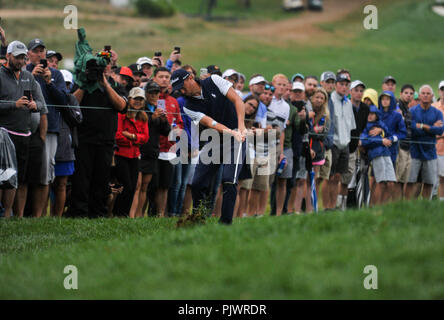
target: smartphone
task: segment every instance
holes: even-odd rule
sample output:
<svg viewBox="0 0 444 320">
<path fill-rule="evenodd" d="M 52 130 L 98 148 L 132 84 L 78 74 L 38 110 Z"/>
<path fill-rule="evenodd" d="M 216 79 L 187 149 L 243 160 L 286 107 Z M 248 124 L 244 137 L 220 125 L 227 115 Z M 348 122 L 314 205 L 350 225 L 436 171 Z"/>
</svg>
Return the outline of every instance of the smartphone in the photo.
<svg viewBox="0 0 444 320">
<path fill-rule="evenodd" d="M 181 51 L 181 48 L 179 47 L 174 47 L 174 50 L 178 53 L 182 52 Z"/>
<path fill-rule="evenodd" d="M 104 47 L 104 51 L 109 51 L 107 52 L 111 51 L 111 45 L 105 45 Z"/>
<path fill-rule="evenodd" d="M 165 100 L 163 99 L 159 99 L 157 103 L 157 107 L 165 111 L 166 109 L 165 104 Z"/>
<path fill-rule="evenodd" d="M 157 56 L 155 57 L 162 56 L 162 53 L 160 52 L 155 52 L 155 54 L 153 55 Z"/>
<path fill-rule="evenodd" d="M 200 71 L 200 75 L 201 77 L 207 75 L 208 73 L 208 72 L 207 68 L 201 68 Z"/>
<path fill-rule="evenodd" d="M 47 68 L 48 64 L 47 66 L 47 60 L 45 59 L 41 59 L 40 61 L 40 65 L 41 63 L 43 66 L 43 68 Z"/>
<path fill-rule="evenodd" d="M 29 101 L 31 101 L 32 96 L 31 95 L 31 90 L 24 90 L 24 94 L 22 95 L 26 96 Z"/>
</svg>

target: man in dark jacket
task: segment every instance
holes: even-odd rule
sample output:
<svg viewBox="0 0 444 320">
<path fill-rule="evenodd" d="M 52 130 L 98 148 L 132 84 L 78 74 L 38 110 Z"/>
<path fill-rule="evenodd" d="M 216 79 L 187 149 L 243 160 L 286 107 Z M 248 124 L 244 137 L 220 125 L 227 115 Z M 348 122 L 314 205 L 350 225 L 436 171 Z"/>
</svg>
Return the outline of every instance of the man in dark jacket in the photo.
<svg viewBox="0 0 444 320">
<path fill-rule="evenodd" d="M 74 86 L 73 92 L 78 101 L 80 106 L 93 106 L 96 108 L 82 108 L 83 122 L 78 128 L 79 145 L 75 152 L 76 161 L 74 174 L 72 180 L 72 188 L 71 205 L 66 215 L 73 217 L 87 217 L 94 218 L 107 215 L 107 204 L 110 175 L 110 171 L 117 128 L 117 112 L 125 113 L 127 108 L 127 100 L 114 90 L 102 70 L 97 81 L 98 87 L 90 92 L 85 86 L 81 88 Z"/>
<path fill-rule="evenodd" d="M 48 67 L 46 57 L 46 48 L 44 42 L 40 39 L 32 39 L 28 45 L 28 54 L 30 63 L 26 67 L 27 71 L 31 72 L 40 85 L 45 101 L 48 106 L 48 114 L 41 117 L 40 128 L 40 135 L 44 143 L 43 157 L 40 186 L 36 190 L 37 194 L 32 198 L 36 201 L 37 211 L 42 212 L 36 216 L 46 215 L 46 205 L 48 197 L 49 185 L 54 179 L 55 175 L 54 173 L 55 157 L 57 146 L 57 137 L 60 130 L 60 113 L 59 109 L 50 105 L 63 105 L 67 104 L 66 87 L 62 74 L 56 69 Z"/>
<path fill-rule="evenodd" d="M 179 90 L 186 98 L 184 110 L 194 122 L 217 131 L 234 137 L 238 143 L 231 144 L 231 139 L 229 145 L 222 144 L 218 146 L 215 142 L 211 143 L 220 149 L 213 152 L 220 151 L 220 155 L 225 154 L 230 156 L 228 164 L 224 160 L 222 181 L 223 187 L 223 194 L 222 211 L 220 222 L 226 224 L 231 224 L 237 195 L 237 181 L 245 159 L 245 151 L 241 157 L 238 153 L 239 143 L 245 141 L 245 126 L 244 122 L 245 108 L 243 101 L 232 87 L 231 83 L 216 75 L 212 75 L 207 79 L 199 81 L 183 69 L 179 69 L 174 72 L 171 78 L 171 83 L 174 91 Z M 219 157 L 215 163 L 205 164 L 201 156 L 197 165 L 192 185 L 193 201 L 193 208 L 197 209 L 205 197 L 209 187 L 209 181 L 217 172 L 221 164 Z"/>
</svg>

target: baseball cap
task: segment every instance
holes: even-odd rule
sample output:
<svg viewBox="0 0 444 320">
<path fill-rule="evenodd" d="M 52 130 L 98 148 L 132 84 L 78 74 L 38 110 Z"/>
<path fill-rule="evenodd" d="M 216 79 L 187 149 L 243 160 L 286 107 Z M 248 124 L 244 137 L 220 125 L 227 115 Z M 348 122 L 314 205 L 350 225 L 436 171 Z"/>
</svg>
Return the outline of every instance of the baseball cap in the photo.
<svg viewBox="0 0 444 320">
<path fill-rule="evenodd" d="M 257 76 L 253 78 L 252 78 L 249 83 L 249 85 L 253 85 L 258 84 L 264 82 L 262 83 L 266 83 L 266 81 L 264 77 L 262 76 Z"/>
<path fill-rule="evenodd" d="M 142 70 L 141 65 L 139 65 L 136 63 L 132 64 L 127 67 L 132 71 L 133 75 L 141 75 L 143 73 Z"/>
<path fill-rule="evenodd" d="M 144 91 L 147 93 L 156 92 L 160 92 L 161 90 L 160 86 L 155 82 L 153 80 L 149 80 L 151 81 L 148 81 L 144 88 Z"/>
<path fill-rule="evenodd" d="M 219 67 L 216 65 L 209 65 L 207 68 L 208 73 L 211 74 L 216 74 L 220 76 L 222 75 L 222 74 Z"/>
<path fill-rule="evenodd" d="M 145 64 L 149 64 L 149 65 L 153 66 L 153 63 L 151 59 L 147 57 L 141 57 L 137 60 L 136 64 L 140 65 L 141 67 Z"/>
<path fill-rule="evenodd" d="M 222 74 L 222 78 L 230 77 L 231 76 L 235 74 L 238 75 L 238 73 L 233 69 L 228 69 Z"/>
<path fill-rule="evenodd" d="M 186 80 L 190 75 L 186 70 L 182 69 L 177 69 L 179 70 L 174 71 L 171 77 L 171 79 L 170 81 L 172 85 L 172 90 L 175 91 L 182 89 L 182 88 L 184 84 L 184 80 Z"/>
<path fill-rule="evenodd" d="M 292 91 L 297 90 L 305 91 L 305 87 L 303 83 L 296 81 L 294 83 L 293 81 L 292 87 Z"/>
<path fill-rule="evenodd" d="M 28 50 L 32 50 L 40 46 L 44 47 L 45 49 L 46 47 L 44 43 L 41 39 L 36 38 L 36 39 L 31 40 L 28 45 Z"/>
<path fill-rule="evenodd" d="M 331 79 L 334 80 L 336 80 L 336 77 L 334 73 L 330 71 L 326 71 L 321 74 L 320 81 L 327 81 Z"/>
<path fill-rule="evenodd" d="M 119 73 L 120 75 L 124 75 L 129 77 L 133 79 L 134 81 L 134 77 L 132 72 L 130 68 L 123 66 L 122 66 Z"/>
<path fill-rule="evenodd" d="M 140 97 L 145 99 L 145 92 L 142 88 L 138 87 L 135 87 L 131 89 L 129 93 L 128 98 L 135 98 Z"/>
<path fill-rule="evenodd" d="M 444 80 L 440 82 L 438 88 L 440 89 L 444 87 Z"/>
<path fill-rule="evenodd" d="M 300 79 L 305 80 L 305 78 L 301 73 L 298 73 L 294 74 L 291 78 L 291 82 L 294 82 L 297 77 L 302 78 Z"/>
<path fill-rule="evenodd" d="M 244 74 L 240 73 L 239 74 L 239 78 L 242 78 L 244 81 L 245 83 L 246 78 Z"/>
<path fill-rule="evenodd" d="M 360 80 L 356 80 L 352 82 L 350 88 L 351 89 L 355 88 L 356 87 L 361 85 L 361 87 L 362 85 L 364 89 L 366 88 L 365 84 L 361 81 Z"/>
<path fill-rule="evenodd" d="M 27 54 L 28 51 L 25 45 L 21 42 L 16 40 L 10 43 L 7 48 L 7 52 L 8 54 L 12 54 L 15 57 L 22 54 L 28 55 Z"/>
<path fill-rule="evenodd" d="M 396 85 L 396 81 L 394 77 L 392 76 L 386 76 L 383 81 L 383 83 L 385 83 L 389 81 L 393 81 Z"/>
<path fill-rule="evenodd" d="M 388 91 L 383 91 L 380 95 L 380 97 L 385 96 L 387 96 L 391 98 L 392 97 L 389 93 Z"/>
<path fill-rule="evenodd" d="M 341 73 L 337 75 L 336 78 L 336 82 L 338 82 L 345 81 L 350 82 L 350 81 L 346 74 L 342 73 Z"/>
<path fill-rule="evenodd" d="M 46 58 L 49 58 L 55 55 L 60 62 L 63 58 L 62 54 L 58 52 L 52 50 L 48 50 L 46 54 Z"/>
<path fill-rule="evenodd" d="M 62 73 L 65 83 L 66 82 L 73 83 L 73 76 L 71 72 L 65 69 L 63 69 L 59 71 Z"/>
</svg>

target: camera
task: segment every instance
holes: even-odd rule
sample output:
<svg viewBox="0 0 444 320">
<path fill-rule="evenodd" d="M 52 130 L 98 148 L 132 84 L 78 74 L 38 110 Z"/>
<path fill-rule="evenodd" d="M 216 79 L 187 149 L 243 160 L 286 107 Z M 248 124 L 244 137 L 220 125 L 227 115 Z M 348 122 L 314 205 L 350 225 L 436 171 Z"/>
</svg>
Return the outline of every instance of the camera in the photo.
<svg viewBox="0 0 444 320">
<path fill-rule="evenodd" d="M 104 67 L 102 67 L 98 66 L 96 60 L 92 59 L 86 62 L 86 77 L 88 82 L 96 82 L 103 78 Z"/>
<path fill-rule="evenodd" d="M 182 52 L 181 51 L 181 48 L 179 47 L 174 47 L 174 50 L 178 53 Z"/>
<path fill-rule="evenodd" d="M 109 51 L 107 52 L 111 51 L 111 45 L 105 45 L 104 47 L 104 51 Z"/>
<path fill-rule="evenodd" d="M 157 57 L 162 56 L 162 53 L 160 52 L 155 52 L 154 56 L 155 55 Z"/>
</svg>

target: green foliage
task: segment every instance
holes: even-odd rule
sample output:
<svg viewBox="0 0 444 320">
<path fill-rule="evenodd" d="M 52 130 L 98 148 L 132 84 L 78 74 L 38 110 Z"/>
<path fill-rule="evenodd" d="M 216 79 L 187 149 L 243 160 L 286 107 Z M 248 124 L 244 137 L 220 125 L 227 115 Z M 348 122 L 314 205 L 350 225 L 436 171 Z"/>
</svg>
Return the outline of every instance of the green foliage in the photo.
<svg viewBox="0 0 444 320">
<path fill-rule="evenodd" d="M 175 9 L 169 0 L 135 0 L 135 5 L 139 14 L 142 15 L 158 18 L 159 17 L 169 17 L 175 15 Z"/>
</svg>

